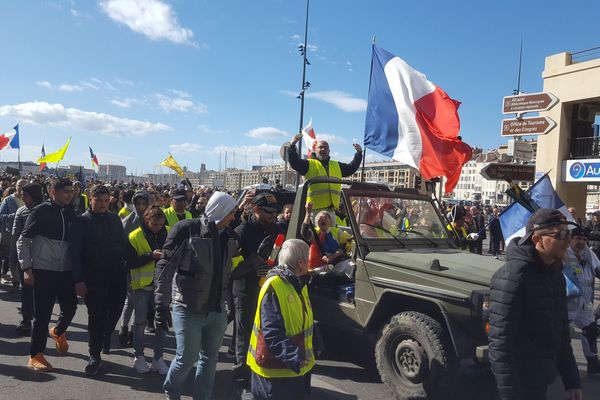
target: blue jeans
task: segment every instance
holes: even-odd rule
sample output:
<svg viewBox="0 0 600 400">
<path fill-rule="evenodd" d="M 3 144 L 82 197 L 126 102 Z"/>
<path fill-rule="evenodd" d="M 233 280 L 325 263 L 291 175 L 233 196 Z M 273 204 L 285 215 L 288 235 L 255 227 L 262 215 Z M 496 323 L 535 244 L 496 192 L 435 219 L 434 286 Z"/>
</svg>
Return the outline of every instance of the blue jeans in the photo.
<svg viewBox="0 0 600 400">
<path fill-rule="evenodd" d="M 226 312 L 195 313 L 188 311 L 183 305 L 173 304 L 173 325 L 175 332 L 177 346 L 175 359 L 171 363 L 163 387 L 169 398 L 179 399 L 182 387 L 193 365 L 197 360 L 197 365 L 193 390 L 193 400 L 209 400 L 211 397 L 217 362 L 218 354 L 227 324 Z"/>
<path fill-rule="evenodd" d="M 154 292 L 141 289 L 133 290 L 133 303 L 135 314 L 134 313 L 135 322 L 133 332 L 133 341 L 134 353 L 135 357 L 144 355 L 144 331 L 147 324 L 147 315 L 153 304 Z M 167 334 L 166 330 L 158 326 L 157 326 L 155 331 L 154 352 L 154 359 L 157 360 L 163 357 L 163 350 L 165 338 Z"/>
</svg>

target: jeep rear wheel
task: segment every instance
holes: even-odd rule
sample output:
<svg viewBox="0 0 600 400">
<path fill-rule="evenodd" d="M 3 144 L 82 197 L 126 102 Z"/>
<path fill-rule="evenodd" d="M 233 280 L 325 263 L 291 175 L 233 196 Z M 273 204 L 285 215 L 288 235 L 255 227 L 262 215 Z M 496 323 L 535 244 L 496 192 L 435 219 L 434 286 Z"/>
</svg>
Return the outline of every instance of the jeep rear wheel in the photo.
<svg viewBox="0 0 600 400">
<path fill-rule="evenodd" d="M 399 400 L 410 399 L 447 399 L 453 392 L 456 370 L 456 359 L 451 348 L 445 331 L 437 321 L 426 315 L 415 312 L 404 312 L 393 317 L 388 324 L 384 326 L 375 348 L 375 356 L 378 370 L 383 381 Z"/>
</svg>

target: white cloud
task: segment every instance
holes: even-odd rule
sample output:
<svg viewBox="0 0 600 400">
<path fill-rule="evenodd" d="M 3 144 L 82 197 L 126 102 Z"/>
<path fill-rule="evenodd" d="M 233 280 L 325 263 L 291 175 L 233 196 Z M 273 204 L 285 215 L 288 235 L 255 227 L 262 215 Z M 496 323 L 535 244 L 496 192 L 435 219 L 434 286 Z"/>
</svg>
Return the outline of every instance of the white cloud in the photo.
<svg viewBox="0 0 600 400">
<path fill-rule="evenodd" d="M 347 140 L 339 136 L 338 136 L 331 134 L 325 133 L 321 133 L 317 132 L 316 135 L 318 140 L 323 140 L 327 141 L 330 145 L 333 144 L 347 144 L 348 142 Z"/>
<path fill-rule="evenodd" d="M 60 104 L 51 104 L 44 102 L 36 101 L 21 104 L 0 106 L 0 117 L 8 117 L 26 123 L 41 125 L 56 126 L 75 131 L 84 131 L 113 136 L 123 136 L 128 134 L 139 135 L 144 135 L 155 132 L 171 131 L 171 127 L 162 123 L 154 123 L 125 118 L 117 117 L 109 114 L 85 111 L 73 108 L 68 108 Z"/>
<path fill-rule="evenodd" d="M 207 106 L 203 104 L 199 103 L 195 103 L 188 98 L 178 97 L 169 97 L 161 94 L 157 94 L 158 102 L 159 107 L 166 112 L 176 111 L 183 112 L 193 111 L 202 114 L 207 112 Z"/>
<path fill-rule="evenodd" d="M 318 46 L 314 44 L 308 43 L 307 45 L 307 49 L 312 52 L 316 52 L 318 50 Z"/>
<path fill-rule="evenodd" d="M 291 40 L 296 41 L 296 42 L 302 40 L 301 36 L 298 34 L 294 34 L 293 36 L 292 34 Z"/>
<path fill-rule="evenodd" d="M 257 165 L 260 161 L 264 165 L 271 165 L 271 160 L 275 164 L 282 164 L 283 162 L 279 156 L 280 146 L 263 143 L 264 144 L 252 146 L 235 146 L 219 145 L 208 153 L 217 155 L 221 154 L 224 158 L 226 151 L 228 154 L 228 166 L 233 166 L 233 159 L 236 158 L 237 166 L 240 167 L 244 165 L 239 161 L 247 162 L 248 165 Z"/>
<path fill-rule="evenodd" d="M 333 105 L 339 109 L 346 112 L 361 112 L 366 111 L 367 105 L 367 101 L 363 99 L 353 97 L 349 94 L 338 90 L 334 90 L 330 91 L 321 91 L 313 92 L 307 91 L 304 98 L 311 98 L 325 102 Z"/>
<path fill-rule="evenodd" d="M 170 145 L 171 152 L 176 153 L 181 153 L 186 152 L 190 153 L 197 152 L 201 150 L 203 146 L 199 144 L 191 143 L 186 142 L 186 143 Z"/>
<path fill-rule="evenodd" d="M 118 78 L 114 78 L 115 82 L 121 85 L 126 86 L 131 86 L 131 87 L 135 86 L 135 83 L 133 81 L 125 79 Z"/>
<path fill-rule="evenodd" d="M 309 90 L 305 92 L 305 98 L 310 98 L 325 102 L 333 105 L 340 110 L 347 112 L 361 112 L 366 111 L 367 105 L 367 100 L 356 98 L 345 92 L 337 90 L 312 92 Z M 297 97 L 299 93 L 286 90 L 280 92 L 293 97 Z"/>
<path fill-rule="evenodd" d="M 60 91 L 69 92 L 83 91 L 84 89 L 83 87 L 79 85 L 66 84 L 62 84 L 58 86 L 58 90 Z"/>
<path fill-rule="evenodd" d="M 35 83 L 39 86 L 44 87 L 50 89 L 52 88 L 52 84 L 48 81 L 38 81 Z"/>
<path fill-rule="evenodd" d="M 203 133 L 209 135 L 216 135 L 223 134 L 227 132 L 226 130 L 216 129 L 211 128 L 208 126 L 204 124 L 197 126 L 197 128 Z"/>
<path fill-rule="evenodd" d="M 181 90 L 171 89 L 169 91 L 177 96 L 185 98 L 189 98 L 192 97 L 190 93 Z"/>
<path fill-rule="evenodd" d="M 115 98 L 110 101 L 110 103 L 119 107 L 124 108 L 130 108 L 132 105 L 141 102 L 138 100 L 133 98 L 129 98 L 121 99 Z"/>
<path fill-rule="evenodd" d="M 287 132 L 273 127 L 259 127 L 248 131 L 245 135 L 249 137 L 266 140 L 269 139 L 276 139 L 289 136 Z"/>
<path fill-rule="evenodd" d="M 197 45 L 193 40 L 194 33 L 191 29 L 181 27 L 178 22 L 177 18 L 170 5 L 158 0 L 100 0 L 100 6 L 103 12 L 113 20 L 118 23 L 125 25 L 135 32 L 143 34 L 152 40 L 166 40 L 180 44 Z"/>
</svg>

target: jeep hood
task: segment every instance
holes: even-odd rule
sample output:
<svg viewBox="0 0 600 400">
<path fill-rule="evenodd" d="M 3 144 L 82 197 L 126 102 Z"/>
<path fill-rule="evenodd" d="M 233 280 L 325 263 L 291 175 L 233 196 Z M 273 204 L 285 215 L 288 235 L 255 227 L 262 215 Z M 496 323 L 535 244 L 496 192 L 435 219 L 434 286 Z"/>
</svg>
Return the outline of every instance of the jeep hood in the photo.
<svg viewBox="0 0 600 400">
<path fill-rule="evenodd" d="M 366 261 L 376 262 L 403 268 L 407 268 L 425 273 L 442 276 L 446 278 L 469 282 L 486 286 L 490 285 L 491 277 L 503 264 L 503 262 L 492 258 L 454 249 L 406 249 L 408 250 L 388 251 L 384 252 L 376 251 L 369 253 L 366 257 Z M 431 270 L 432 261 L 438 259 L 441 271 Z"/>
</svg>

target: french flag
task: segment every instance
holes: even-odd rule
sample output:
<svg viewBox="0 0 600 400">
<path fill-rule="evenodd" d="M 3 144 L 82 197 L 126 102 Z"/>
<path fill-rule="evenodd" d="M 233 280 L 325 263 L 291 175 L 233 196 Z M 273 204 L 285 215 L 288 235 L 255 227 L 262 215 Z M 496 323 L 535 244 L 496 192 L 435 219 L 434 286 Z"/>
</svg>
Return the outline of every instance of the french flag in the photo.
<svg viewBox="0 0 600 400">
<path fill-rule="evenodd" d="M 418 169 L 422 177 L 428 180 L 440 176 L 446 176 L 445 193 L 451 192 L 458 182 L 463 165 L 471 159 L 472 149 L 459 137 L 460 123 L 458 112 L 459 102 L 450 98 L 445 92 L 427 79 L 425 75 L 414 69 L 400 58 L 377 46 L 373 46 L 373 52 L 368 103 L 366 115 L 364 145 L 380 154 Z"/>
<path fill-rule="evenodd" d="M 19 128 L 18 124 L 6 133 L 0 134 L 0 150 L 9 149 L 20 149 L 19 136 Z"/>
</svg>

